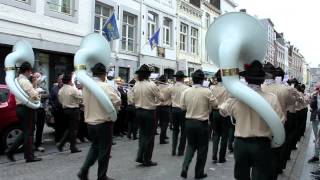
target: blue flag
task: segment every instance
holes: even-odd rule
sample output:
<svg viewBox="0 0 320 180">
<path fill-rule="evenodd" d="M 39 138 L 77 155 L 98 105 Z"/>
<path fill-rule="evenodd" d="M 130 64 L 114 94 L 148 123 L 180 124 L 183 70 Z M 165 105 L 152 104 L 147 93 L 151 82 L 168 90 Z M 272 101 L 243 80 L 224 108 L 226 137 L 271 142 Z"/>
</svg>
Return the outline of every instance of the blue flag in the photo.
<svg viewBox="0 0 320 180">
<path fill-rule="evenodd" d="M 149 40 L 149 42 L 151 49 L 152 49 L 158 45 L 159 43 L 159 37 L 160 29 L 158 29 Z"/>
<path fill-rule="evenodd" d="M 117 25 L 116 18 L 114 13 L 112 13 L 112 15 L 107 21 L 104 25 L 103 30 L 104 34 L 108 41 L 115 40 L 115 39 L 119 39 L 119 33 Z"/>
</svg>

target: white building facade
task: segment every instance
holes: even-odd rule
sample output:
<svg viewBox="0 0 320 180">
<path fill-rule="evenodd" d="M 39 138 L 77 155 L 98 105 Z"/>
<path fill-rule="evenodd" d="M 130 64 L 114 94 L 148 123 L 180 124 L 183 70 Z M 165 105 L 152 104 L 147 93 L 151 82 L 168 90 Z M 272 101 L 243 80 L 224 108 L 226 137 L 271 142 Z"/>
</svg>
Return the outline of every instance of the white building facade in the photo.
<svg viewBox="0 0 320 180">
<path fill-rule="evenodd" d="M 274 25 L 270 18 L 266 19 L 259 20 L 261 21 L 261 22 L 264 26 L 268 34 L 268 46 L 266 55 L 264 61 L 267 62 L 271 62 L 269 63 L 273 64 L 275 63 L 274 59 L 275 53 L 275 43 L 274 45 L 276 38 L 276 34 L 274 29 Z"/>
<path fill-rule="evenodd" d="M 4 57 L 12 51 L 12 46 L 19 40 L 24 39 L 31 43 L 31 44 L 34 49 L 36 60 L 35 66 L 36 70 L 41 72 L 47 77 L 46 82 L 52 84 L 57 75 L 64 72 L 73 70 L 73 56 L 80 44 L 82 37 L 92 32 L 93 32 L 93 14 L 91 13 L 94 9 L 94 1 L 88 0 L 15 0 L 0 0 L 0 49 L 1 53 L 0 72 L 0 83 L 4 83 L 5 72 L 3 70 Z"/>
<path fill-rule="evenodd" d="M 175 72 L 177 68 L 176 54 L 177 50 L 177 34 L 176 32 L 178 28 L 177 25 L 177 8 L 175 0 L 144 0 L 141 4 L 141 29 L 140 33 L 141 37 L 139 47 L 141 50 L 139 60 L 139 65 L 145 64 L 149 64 L 154 65 L 156 73 L 165 74 L 168 78 L 172 79 Z M 159 38 L 159 43 L 157 47 L 152 48 L 149 43 L 149 39 L 160 29 Z"/>
<path fill-rule="evenodd" d="M 177 69 L 186 72 L 189 76 L 193 72 L 198 69 L 202 69 L 201 62 L 201 54 L 202 50 L 201 43 L 201 37 L 200 32 L 201 34 L 202 18 L 202 12 L 200 8 L 200 1 L 177 0 L 177 15 L 178 13 L 177 22 Z"/>
</svg>

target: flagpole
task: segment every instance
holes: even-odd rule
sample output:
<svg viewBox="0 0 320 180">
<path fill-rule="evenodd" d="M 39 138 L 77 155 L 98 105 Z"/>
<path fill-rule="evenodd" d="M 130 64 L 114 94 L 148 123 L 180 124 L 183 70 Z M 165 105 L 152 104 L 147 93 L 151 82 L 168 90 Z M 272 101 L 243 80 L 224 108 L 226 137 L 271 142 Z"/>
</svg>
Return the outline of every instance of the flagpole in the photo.
<svg viewBox="0 0 320 180">
<path fill-rule="evenodd" d="M 114 15 L 115 10 L 114 8 L 111 14 L 112 15 L 107 18 L 109 19 L 107 19 L 102 27 L 102 30 L 113 15 Z"/>
</svg>

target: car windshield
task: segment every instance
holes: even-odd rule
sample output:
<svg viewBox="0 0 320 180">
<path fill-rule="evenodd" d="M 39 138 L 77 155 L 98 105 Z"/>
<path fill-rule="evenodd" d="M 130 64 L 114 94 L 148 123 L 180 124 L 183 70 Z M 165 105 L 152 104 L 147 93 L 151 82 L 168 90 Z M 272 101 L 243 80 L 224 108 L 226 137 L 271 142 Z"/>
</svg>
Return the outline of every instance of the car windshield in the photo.
<svg viewBox="0 0 320 180">
<path fill-rule="evenodd" d="M 3 103 L 7 102 L 9 95 L 9 90 L 8 89 L 0 88 L 0 102 Z"/>
</svg>

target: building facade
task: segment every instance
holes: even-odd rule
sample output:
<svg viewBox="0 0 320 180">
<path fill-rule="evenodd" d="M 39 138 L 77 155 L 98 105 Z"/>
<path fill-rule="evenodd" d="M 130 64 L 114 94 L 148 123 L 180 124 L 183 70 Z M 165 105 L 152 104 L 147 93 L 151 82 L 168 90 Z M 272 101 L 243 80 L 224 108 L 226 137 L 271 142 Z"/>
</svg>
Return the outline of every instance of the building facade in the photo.
<svg viewBox="0 0 320 180">
<path fill-rule="evenodd" d="M 177 32 L 177 69 L 186 72 L 189 76 L 193 72 L 198 69 L 202 69 L 201 62 L 201 55 L 202 49 L 201 44 L 202 45 L 200 41 L 201 35 L 200 36 L 201 30 L 202 12 L 200 8 L 201 6 L 201 1 L 191 0 L 177 0 Z"/>
<path fill-rule="evenodd" d="M 175 0 L 143 0 L 141 6 L 141 28 L 140 35 L 141 33 L 141 38 L 139 46 L 141 50 L 139 61 L 139 65 L 146 64 L 152 64 L 155 68 L 156 73 L 165 74 L 168 78 L 172 79 L 175 72 L 177 68 L 176 54 L 178 41 L 177 40 L 177 34 L 176 32 L 178 28 L 177 23 L 177 18 L 176 11 L 177 5 Z M 152 48 L 149 43 L 149 39 L 159 30 L 160 31 L 159 36 L 159 43 L 157 47 Z"/>
<path fill-rule="evenodd" d="M 276 33 L 276 39 L 274 43 L 274 47 L 275 51 L 274 56 L 274 65 L 277 67 L 281 67 L 285 72 L 287 75 L 288 69 L 288 53 L 287 42 L 285 41 L 283 33 L 274 32 Z"/>
<path fill-rule="evenodd" d="M 274 25 L 270 18 L 266 19 L 262 19 L 260 20 L 261 22 L 265 28 L 268 34 L 268 43 L 267 52 L 265 58 L 265 63 L 268 62 L 272 63 L 270 64 L 275 64 L 274 60 L 275 52 L 275 46 L 276 34 L 274 29 Z"/>
<path fill-rule="evenodd" d="M 315 85 L 318 83 L 320 83 L 320 65 L 319 63 L 318 67 L 312 68 L 310 68 L 310 90 L 312 93 L 315 89 Z"/>
<path fill-rule="evenodd" d="M 93 31 L 93 17 L 92 12 L 94 6 L 94 2 L 89 0 L 31 0 L 0 0 L 0 62 L 0 83 L 4 83 L 5 72 L 3 70 L 4 59 L 12 50 L 13 45 L 19 40 L 24 39 L 31 43 L 35 53 L 35 69 L 41 72 L 46 76 L 47 88 L 53 83 L 56 76 L 61 73 L 73 70 L 73 57 L 80 44 L 82 37 L 83 37 Z"/>
<path fill-rule="evenodd" d="M 201 2 L 202 18 L 201 38 L 201 46 L 203 47 L 201 53 L 201 59 L 202 69 L 208 78 L 209 77 L 210 77 L 214 75 L 214 74 L 218 69 L 218 67 L 214 64 L 212 60 L 208 55 L 205 43 L 206 33 L 211 24 L 214 20 L 216 18 L 221 14 L 220 8 L 221 4 L 219 3 L 214 4 L 209 0 L 205 0 Z"/>
<path fill-rule="evenodd" d="M 289 48 L 289 56 L 288 60 L 289 68 L 289 77 L 294 78 L 296 78 L 299 82 L 303 81 L 303 65 L 305 62 L 303 55 L 299 52 L 299 49 L 298 49 L 292 45 Z"/>
</svg>

